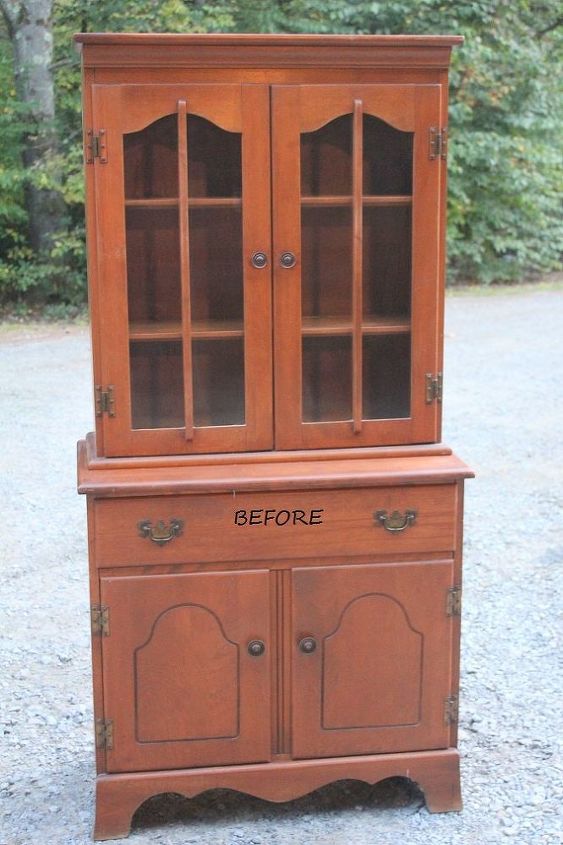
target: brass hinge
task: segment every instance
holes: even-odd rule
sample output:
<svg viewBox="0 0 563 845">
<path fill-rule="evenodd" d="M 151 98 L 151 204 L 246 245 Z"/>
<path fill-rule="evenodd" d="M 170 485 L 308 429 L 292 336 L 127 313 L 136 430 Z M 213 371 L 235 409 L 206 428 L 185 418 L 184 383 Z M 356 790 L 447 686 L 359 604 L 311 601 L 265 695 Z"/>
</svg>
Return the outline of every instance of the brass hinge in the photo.
<svg viewBox="0 0 563 845">
<path fill-rule="evenodd" d="M 85 160 L 87 164 L 92 164 L 96 158 L 103 164 L 108 162 L 105 130 L 101 129 L 97 132 L 91 129 L 87 130 L 87 138 L 85 146 Z"/>
<path fill-rule="evenodd" d="M 114 386 L 109 384 L 105 390 L 99 385 L 95 385 L 95 396 L 96 416 L 102 416 L 103 413 L 107 413 L 111 417 L 115 417 L 115 409 Z"/>
<path fill-rule="evenodd" d="M 429 404 L 435 401 L 442 403 L 443 378 L 442 373 L 438 373 L 435 377 L 430 373 L 425 373 L 425 383 L 426 403 Z"/>
<path fill-rule="evenodd" d="M 95 605 L 90 608 L 92 635 L 109 636 L 110 632 L 109 615 L 109 608 L 105 606 L 97 606 Z"/>
<path fill-rule="evenodd" d="M 446 161 L 447 153 L 448 131 L 445 127 L 441 129 L 434 127 L 429 127 L 429 159 L 433 160 L 440 158 Z"/>
<path fill-rule="evenodd" d="M 462 590 L 461 586 L 454 586 L 449 589 L 447 593 L 446 612 L 448 616 L 461 616 L 461 604 Z"/>
<path fill-rule="evenodd" d="M 109 750 L 113 749 L 113 721 L 111 720 L 97 719 L 95 725 L 96 745 L 96 749 Z"/>
<path fill-rule="evenodd" d="M 459 710 L 459 699 L 457 695 L 455 696 L 451 696 L 445 699 L 444 712 L 444 720 L 447 725 L 455 724 L 458 722 Z"/>
</svg>

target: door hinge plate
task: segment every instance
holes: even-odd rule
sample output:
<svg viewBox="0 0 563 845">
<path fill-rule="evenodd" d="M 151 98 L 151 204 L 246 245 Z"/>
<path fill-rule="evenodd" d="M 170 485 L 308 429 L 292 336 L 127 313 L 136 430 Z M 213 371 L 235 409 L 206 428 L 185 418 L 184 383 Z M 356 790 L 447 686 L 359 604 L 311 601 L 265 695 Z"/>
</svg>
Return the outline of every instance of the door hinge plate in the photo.
<svg viewBox="0 0 563 845">
<path fill-rule="evenodd" d="M 92 635 L 109 636 L 110 632 L 109 613 L 109 608 L 105 606 L 95 605 L 90 608 Z"/>
<path fill-rule="evenodd" d="M 447 591 L 446 611 L 448 616 L 461 616 L 461 606 L 462 590 L 461 586 L 453 586 Z"/>
<path fill-rule="evenodd" d="M 430 405 L 433 401 L 442 402 L 443 380 L 442 372 L 440 372 L 435 376 L 430 373 L 425 373 L 425 389 L 426 403 Z"/>
<path fill-rule="evenodd" d="M 87 164 L 92 164 L 96 158 L 101 164 L 105 164 L 108 160 L 107 153 L 106 134 L 104 129 L 101 129 L 96 132 L 92 129 L 88 129 L 85 146 L 85 160 Z"/>
<path fill-rule="evenodd" d="M 428 155 L 430 160 L 439 159 L 446 160 L 447 156 L 448 131 L 446 127 L 440 129 L 433 126 L 429 128 L 429 151 Z"/>
<path fill-rule="evenodd" d="M 444 710 L 444 720 L 446 725 L 456 724 L 458 722 L 459 710 L 459 699 L 457 695 L 455 696 L 451 696 L 445 699 Z"/>
<path fill-rule="evenodd" d="M 96 749 L 109 750 L 113 749 L 113 721 L 111 720 L 97 719 L 95 725 L 96 745 Z"/>
<path fill-rule="evenodd" d="M 114 385 L 109 385 L 105 389 L 100 385 L 95 385 L 95 398 L 96 416 L 102 416 L 103 413 L 107 413 L 111 417 L 115 417 L 115 408 Z"/>
</svg>

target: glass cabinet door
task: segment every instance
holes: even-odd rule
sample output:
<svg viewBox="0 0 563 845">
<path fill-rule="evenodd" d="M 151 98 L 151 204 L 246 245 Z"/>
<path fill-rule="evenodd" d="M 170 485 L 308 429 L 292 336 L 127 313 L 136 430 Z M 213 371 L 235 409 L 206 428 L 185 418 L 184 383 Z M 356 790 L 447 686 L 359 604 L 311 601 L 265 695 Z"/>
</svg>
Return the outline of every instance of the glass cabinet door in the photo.
<svg viewBox="0 0 563 845">
<path fill-rule="evenodd" d="M 438 421 L 437 407 L 426 403 L 425 372 L 435 372 L 438 351 L 439 231 L 440 163 L 428 158 L 429 125 L 439 125 L 439 86 L 279 86 L 274 89 L 273 125 L 276 415 L 276 445 L 281 448 L 363 446 L 436 440 Z"/>
<path fill-rule="evenodd" d="M 96 87 L 94 110 L 104 128 L 108 162 L 96 164 L 96 198 L 99 214 L 101 268 L 102 360 L 107 382 L 114 385 L 114 416 L 104 420 L 104 453 L 110 455 L 229 451 L 272 447 L 271 376 L 271 297 L 268 96 L 266 87 L 225 85 L 143 86 Z"/>
</svg>

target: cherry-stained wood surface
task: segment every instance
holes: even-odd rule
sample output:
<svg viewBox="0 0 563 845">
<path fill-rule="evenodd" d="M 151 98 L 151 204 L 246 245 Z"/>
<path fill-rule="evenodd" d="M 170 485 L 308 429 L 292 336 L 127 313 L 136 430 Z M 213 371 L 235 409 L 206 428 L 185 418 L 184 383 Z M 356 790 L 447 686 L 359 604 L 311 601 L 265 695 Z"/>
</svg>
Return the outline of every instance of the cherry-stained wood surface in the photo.
<svg viewBox="0 0 563 845">
<path fill-rule="evenodd" d="M 273 802 L 284 802 L 303 795 L 332 782 L 344 779 L 354 779 L 373 784 L 390 777 L 405 777 L 418 784 L 424 793 L 428 810 L 434 812 L 460 811 L 462 807 L 460 785 L 459 754 L 456 749 L 450 748 L 445 750 L 299 761 L 277 761 L 264 765 L 253 765 L 98 776 L 96 784 L 96 824 L 94 834 L 96 840 L 114 839 L 129 835 L 132 816 L 141 804 L 153 795 L 172 792 L 190 798 L 210 788 L 227 788 L 244 792 Z"/>
<path fill-rule="evenodd" d="M 96 560 L 99 567 L 215 561 L 237 561 L 267 559 L 274 555 L 280 558 L 348 555 L 391 554 L 434 552 L 453 552 L 456 546 L 456 484 L 413 487 L 378 487 L 365 489 L 269 492 L 191 496 L 145 497 L 118 500 L 104 499 L 95 504 L 95 528 Z M 148 520 L 155 527 L 161 520 L 166 527 L 179 518 L 183 524 L 182 533 L 161 546 L 141 534 L 139 524 Z M 384 510 L 389 518 L 395 511 L 399 512 L 399 526 L 409 510 L 416 513 L 415 519 L 401 531 L 389 531 L 374 514 Z"/>
<path fill-rule="evenodd" d="M 453 454 L 418 454 L 411 457 L 388 457 L 385 450 L 380 458 L 371 453 L 366 459 L 359 455 L 349 461 L 347 450 L 332 452 L 328 460 L 297 460 L 297 455 L 291 460 L 252 463 L 247 461 L 227 462 L 186 466 L 171 464 L 160 466 L 154 464 L 140 468 L 119 466 L 114 470 L 109 467 L 101 469 L 98 463 L 89 468 L 85 441 L 78 443 L 78 492 L 103 497 L 116 498 L 130 496 L 165 495 L 176 493 L 207 493 L 301 489 L 356 488 L 393 485 L 448 484 L 460 479 L 473 477 L 474 473 L 466 464 Z"/>
<path fill-rule="evenodd" d="M 428 159 L 428 127 L 441 125 L 439 85 L 342 85 L 272 86 L 273 227 L 274 249 L 274 340 L 276 447 L 282 449 L 344 447 L 429 442 L 437 440 L 440 407 L 437 403 L 426 403 L 424 374 L 438 372 L 439 293 L 441 273 L 439 258 L 440 187 L 441 169 L 438 160 Z M 302 133 L 310 132 L 343 115 L 353 112 L 355 102 L 362 102 L 363 113 L 380 119 L 399 130 L 413 133 L 412 243 L 403 246 L 412 249 L 412 269 L 410 411 L 404 418 L 365 419 L 360 427 L 353 420 L 304 422 L 302 339 L 302 279 L 301 142 Z M 280 265 L 279 256 L 287 251 L 293 252 L 298 260 L 290 270 Z M 332 373 L 331 391 L 336 392 L 337 384 L 346 380 L 346 372 Z M 341 297 L 347 280 L 344 273 L 340 283 Z M 389 361 L 389 367 L 397 367 L 397 361 Z"/>
<path fill-rule="evenodd" d="M 104 139 L 107 146 L 107 162 L 94 161 L 95 219 L 93 223 L 95 241 L 99 313 L 93 312 L 93 330 L 98 334 L 101 359 L 96 367 L 96 378 L 102 386 L 113 385 L 115 398 L 115 414 L 98 418 L 105 455 L 165 454 L 189 452 L 200 453 L 265 449 L 273 447 L 271 331 L 271 274 L 269 266 L 258 269 L 252 266 L 249 258 L 255 251 L 269 250 L 270 239 L 269 91 L 266 85 L 209 84 L 157 85 L 95 85 L 93 89 L 93 124 L 104 129 Z M 185 114 L 202 117 L 224 130 L 242 134 L 242 268 L 244 284 L 244 423 L 239 425 L 189 425 L 190 437 L 186 438 L 186 426 L 152 428 L 134 427 L 131 408 L 132 383 L 128 325 L 128 285 L 135 281 L 129 278 L 125 218 L 124 138 L 177 111 L 179 103 L 184 103 Z M 191 343 L 189 311 L 185 304 L 190 282 L 187 278 L 183 284 L 184 346 Z M 183 248 L 189 251 L 190 234 L 186 222 L 179 235 Z M 220 253 L 225 248 L 217 237 L 213 242 L 213 251 Z M 188 273 L 189 258 L 182 258 L 182 275 Z M 183 389 L 188 390 L 192 373 L 183 380 Z M 191 357 L 184 353 L 184 365 L 189 364 Z M 180 167 L 180 179 L 186 169 Z"/>
<path fill-rule="evenodd" d="M 269 760 L 271 752 L 270 706 L 271 649 L 269 607 L 269 580 L 267 571 L 230 573 L 203 573 L 141 577 L 101 577 L 101 601 L 111 612 L 110 635 L 102 638 L 104 702 L 105 717 L 113 722 L 113 747 L 107 751 L 107 772 L 146 770 Z M 258 656 L 249 655 L 248 644 L 255 640 L 265 643 L 264 653 Z"/>
<path fill-rule="evenodd" d="M 376 753 L 448 747 L 449 729 L 444 718 L 444 701 L 450 694 L 450 666 L 442 657 L 451 650 L 451 617 L 447 615 L 446 600 L 448 588 L 454 585 L 452 561 L 438 561 L 431 563 L 294 569 L 292 575 L 293 597 L 293 678 L 292 683 L 293 757 L 317 757 L 364 753 Z M 301 650 L 298 644 L 309 637 L 317 646 L 310 653 Z"/>
<path fill-rule="evenodd" d="M 174 792 L 190 797 L 214 787 L 239 790 L 272 801 L 287 801 L 331 782 L 352 777 L 372 784 L 392 776 L 409 777 L 423 789 L 430 812 L 461 809 L 456 723 L 445 704 L 458 693 L 460 619 L 449 590 L 460 587 L 463 481 L 474 473 L 440 441 L 441 404 L 425 397 L 425 378 L 442 370 L 446 159 L 431 155 L 428 130 L 447 127 L 447 69 L 458 36 L 186 35 L 86 33 L 76 36 L 84 67 L 84 132 L 103 130 L 105 159 L 86 165 L 88 258 L 95 385 L 115 387 L 115 417 L 104 412 L 78 451 L 78 491 L 87 494 L 95 719 L 111 723 L 111 743 L 96 749 L 96 839 L 126 837 L 135 810 L 154 794 Z M 400 177 L 387 182 L 384 152 Z M 295 266 L 280 266 L 283 252 L 295 253 Z M 341 131 L 342 120 L 354 127 L 348 143 Z M 100 631 L 95 623 L 100 611 L 108 624 Z"/>
</svg>

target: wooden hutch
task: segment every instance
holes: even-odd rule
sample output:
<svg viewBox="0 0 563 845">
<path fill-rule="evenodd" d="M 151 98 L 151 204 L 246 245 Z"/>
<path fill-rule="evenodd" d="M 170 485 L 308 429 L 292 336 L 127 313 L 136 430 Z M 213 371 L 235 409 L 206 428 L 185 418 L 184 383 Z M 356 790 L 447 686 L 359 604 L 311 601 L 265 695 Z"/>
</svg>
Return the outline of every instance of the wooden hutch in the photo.
<svg viewBox="0 0 563 845">
<path fill-rule="evenodd" d="M 420 784 L 431 812 L 460 809 L 457 733 L 463 482 L 472 472 L 440 442 L 442 384 L 448 63 L 459 37 L 79 34 L 84 70 L 84 115 L 89 273 L 97 431 L 79 444 L 79 492 L 87 494 L 97 763 L 96 839 L 126 836 L 134 810 L 148 797 L 166 791 L 192 796 L 211 787 L 227 787 L 282 802 L 341 778 L 372 782 L 403 775 Z"/>
</svg>

